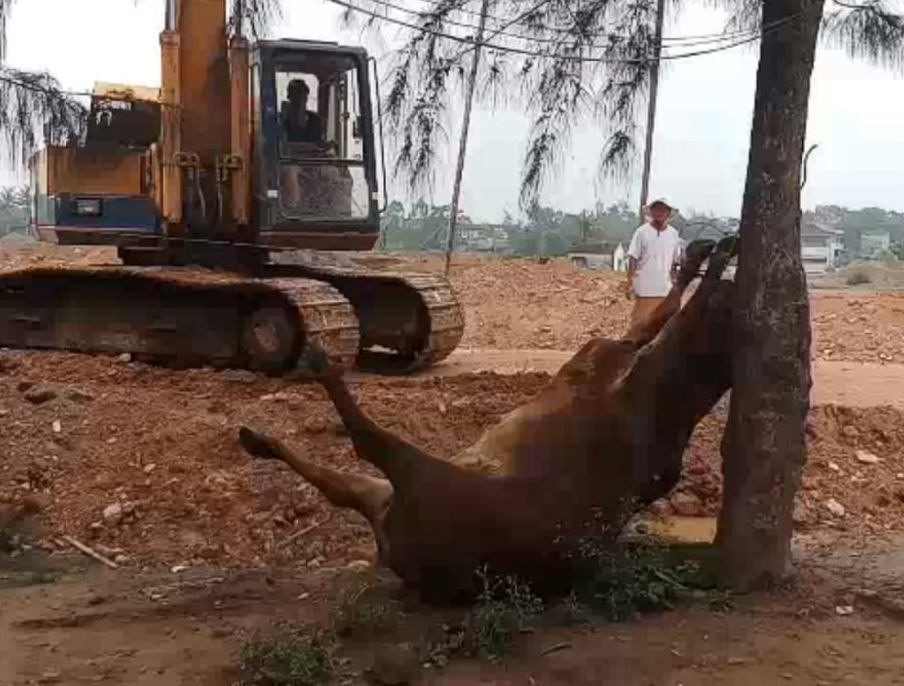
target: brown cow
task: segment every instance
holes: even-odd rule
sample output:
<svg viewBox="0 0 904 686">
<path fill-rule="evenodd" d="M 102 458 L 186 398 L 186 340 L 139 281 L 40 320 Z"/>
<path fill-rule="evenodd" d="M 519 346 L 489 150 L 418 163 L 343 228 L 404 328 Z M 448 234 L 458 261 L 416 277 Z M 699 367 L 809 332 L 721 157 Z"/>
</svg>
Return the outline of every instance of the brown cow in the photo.
<svg viewBox="0 0 904 686">
<path fill-rule="evenodd" d="M 451 462 L 434 457 L 374 423 L 357 405 L 338 371 L 329 367 L 322 353 L 311 352 L 311 364 L 322 371 L 320 379 L 348 430 L 358 456 L 380 469 L 386 479 L 325 469 L 296 454 L 278 440 L 243 427 L 238 434 L 243 447 L 254 456 L 281 459 L 322 492 L 336 506 L 356 509 L 370 522 L 376 538 L 379 560 L 431 602 L 466 598 L 474 591 L 474 571 L 484 565 L 499 573 L 519 575 L 543 595 L 566 591 L 574 576 L 577 546 L 588 536 L 616 535 L 631 514 L 671 490 L 679 478 L 683 451 L 695 426 L 731 385 L 729 330 L 732 284 L 720 279 L 735 244 L 724 240 L 716 249 L 711 241 L 691 243 L 676 285 L 662 306 L 620 340 L 595 339 L 587 344 L 564 366 L 544 391 L 487 431 L 477 443 Z M 708 257 L 709 265 L 696 292 L 682 309 L 681 296 Z M 487 474 L 483 466 L 501 463 L 499 473 Z"/>
</svg>

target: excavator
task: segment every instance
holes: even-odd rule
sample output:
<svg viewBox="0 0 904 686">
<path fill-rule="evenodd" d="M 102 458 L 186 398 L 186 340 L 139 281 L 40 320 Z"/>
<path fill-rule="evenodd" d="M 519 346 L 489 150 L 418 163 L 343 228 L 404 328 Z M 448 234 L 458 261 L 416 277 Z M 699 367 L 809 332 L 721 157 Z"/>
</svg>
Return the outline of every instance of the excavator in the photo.
<svg viewBox="0 0 904 686">
<path fill-rule="evenodd" d="M 386 374 L 408 374 L 440 362 L 456 348 L 463 334 L 463 313 L 447 281 L 435 275 L 395 273 L 361 266 L 361 260 L 337 260 L 333 251 L 369 251 L 376 245 L 385 190 L 381 135 L 375 135 L 380 95 L 374 60 L 360 47 L 292 39 L 251 41 L 242 33 L 242 21 L 227 20 L 226 0 L 166 0 L 165 27 L 161 34 L 161 85 L 159 89 L 99 82 L 93 88 L 83 141 L 40 148 L 28 159 L 34 234 L 42 241 L 65 245 L 115 245 L 118 263 L 86 266 L 35 266 L 0 274 L 0 347 L 67 350 L 90 354 L 123 354 L 165 366 L 239 368 L 280 376 L 302 367 L 305 349 L 313 341 L 341 366 Z"/>
</svg>

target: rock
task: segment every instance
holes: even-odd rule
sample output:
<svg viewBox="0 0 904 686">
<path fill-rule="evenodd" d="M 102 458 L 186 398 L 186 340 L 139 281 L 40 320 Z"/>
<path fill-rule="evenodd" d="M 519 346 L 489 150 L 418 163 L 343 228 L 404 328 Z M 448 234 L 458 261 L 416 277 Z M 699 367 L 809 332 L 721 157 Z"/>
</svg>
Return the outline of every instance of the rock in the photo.
<svg viewBox="0 0 904 686">
<path fill-rule="evenodd" d="M 647 511 L 654 517 L 665 517 L 672 513 L 672 507 L 669 501 L 663 497 L 653 502 L 647 507 Z"/>
<path fill-rule="evenodd" d="M 29 386 L 24 395 L 25 399 L 33 404 L 38 405 L 45 403 L 54 399 L 57 397 L 57 391 L 47 386 L 39 385 L 37 386 Z"/>
<path fill-rule="evenodd" d="M 419 676 L 421 668 L 421 662 L 417 651 L 409 644 L 387 644 L 374 649 L 372 660 L 372 666 L 367 671 L 367 675 L 372 682 L 381 686 L 401 686 L 412 683 Z"/>
<path fill-rule="evenodd" d="M 127 352 L 121 354 L 117 357 L 117 361 L 121 363 L 128 363 L 132 362 L 132 355 Z"/>
<path fill-rule="evenodd" d="M 127 563 L 131 560 L 127 555 L 123 554 L 117 554 L 114 559 L 114 562 L 119 565 L 122 565 Z"/>
<path fill-rule="evenodd" d="M 840 472 L 841 470 L 838 464 L 832 461 L 829 461 L 827 465 L 829 469 L 835 472 Z"/>
<path fill-rule="evenodd" d="M 16 387 L 18 392 L 23 393 L 35 386 L 34 382 L 26 380 L 23 380 L 18 383 Z"/>
<path fill-rule="evenodd" d="M 255 373 L 248 370 L 225 370 L 220 373 L 220 378 L 227 383 L 248 384 L 252 384 L 257 381 L 257 377 Z"/>
<path fill-rule="evenodd" d="M 845 516 L 846 511 L 844 507 L 838 501 L 831 497 L 825 504 L 826 509 L 833 515 L 839 517 Z"/>
<path fill-rule="evenodd" d="M 860 433 L 856 427 L 852 425 L 845 425 L 842 430 L 843 435 L 850 438 L 855 438 L 859 437 Z"/>
<path fill-rule="evenodd" d="M 153 472 L 156 468 L 156 464 L 152 463 L 148 464 L 143 467 L 143 471 L 145 474 L 149 474 Z"/>
<path fill-rule="evenodd" d="M 879 457 L 874 454 L 867 451 L 861 450 L 857 450 L 855 453 L 857 461 L 863 464 L 877 464 L 882 461 Z"/>
<path fill-rule="evenodd" d="M 52 423 L 52 431 L 57 434 L 61 433 L 62 431 L 62 425 L 60 420 L 54 420 Z"/>
<path fill-rule="evenodd" d="M 0 356 L 0 374 L 8 374 L 14 371 L 18 368 L 19 364 L 18 362 L 5 356 Z"/>
<path fill-rule="evenodd" d="M 122 505 L 119 503 L 113 503 L 104 508 L 102 515 L 105 522 L 109 525 L 116 525 L 121 522 L 123 515 Z"/>
<path fill-rule="evenodd" d="M 701 515 L 703 511 L 703 506 L 699 497 L 692 493 L 679 492 L 671 496 L 670 501 L 672 507 L 675 513 L 682 516 L 688 516 L 692 517 Z"/>
<path fill-rule="evenodd" d="M 87 392 L 78 388 L 69 387 L 64 392 L 64 396 L 69 400 L 76 402 L 89 402 L 94 400 L 94 396 L 88 392 Z"/>
<path fill-rule="evenodd" d="M 835 612 L 840 616 L 849 616 L 853 614 L 854 610 L 853 606 L 847 605 L 840 605 L 835 607 Z"/>
<path fill-rule="evenodd" d="M 346 565 L 346 569 L 350 571 L 357 572 L 365 572 L 369 570 L 371 566 L 370 562 L 367 560 L 360 559 L 358 560 L 354 560 L 350 562 Z"/>
<path fill-rule="evenodd" d="M 793 523 L 797 525 L 805 525 L 811 523 L 813 520 L 813 514 L 810 508 L 805 504 L 803 502 L 797 501 L 794 506 L 792 517 Z"/>
</svg>

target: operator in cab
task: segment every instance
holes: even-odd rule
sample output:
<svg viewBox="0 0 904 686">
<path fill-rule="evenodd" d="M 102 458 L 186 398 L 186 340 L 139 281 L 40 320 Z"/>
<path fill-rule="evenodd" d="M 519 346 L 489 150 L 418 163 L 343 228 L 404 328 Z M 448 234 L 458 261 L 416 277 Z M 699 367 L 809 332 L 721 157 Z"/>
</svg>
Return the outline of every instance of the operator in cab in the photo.
<svg viewBox="0 0 904 686">
<path fill-rule="evenodd" d="M 318 114 L 307 109 L 307 105 L 310 88 L 303 79 L 294 79 L 289 82 L 287 89 L 287 101 L 283 101 L 281 105 L 280 118 L 288 143 L 320 143 L 323 139 L 323 126 L 322 121 Z"/>
</svg>

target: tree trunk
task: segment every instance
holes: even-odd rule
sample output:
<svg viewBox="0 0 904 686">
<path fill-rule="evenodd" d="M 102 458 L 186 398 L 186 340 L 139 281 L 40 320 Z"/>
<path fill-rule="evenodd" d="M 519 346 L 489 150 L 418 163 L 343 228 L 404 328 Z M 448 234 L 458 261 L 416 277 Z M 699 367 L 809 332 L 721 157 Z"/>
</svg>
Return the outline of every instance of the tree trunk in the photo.
<svg viewBox="0 0 904 686">
<path fill-rule="evenodd" d="M 790 572 L 793 504 L 806 456 L 805 430 L 811 382 L 809 353 L 811 340 L 807 286 L 800 255 L 800 171 L 805 138 L 810 81 L 823 0 L 764 0 L 762 38 L 747 175 L 740 227 L 740 250 L 733 330 L 734 342 L 733 382 L 729 420 L 723 444 L 724 499 L 717 540 L 722 546 L 724 579 L 735 588 L 743 590 L 774 584 Z"/>
</svg>

